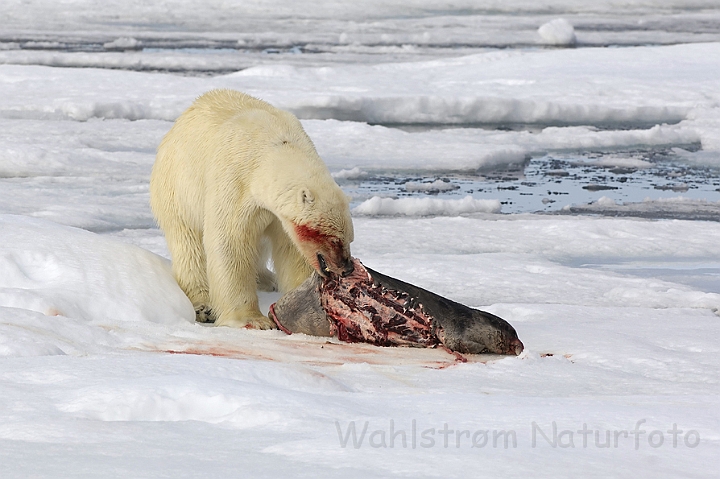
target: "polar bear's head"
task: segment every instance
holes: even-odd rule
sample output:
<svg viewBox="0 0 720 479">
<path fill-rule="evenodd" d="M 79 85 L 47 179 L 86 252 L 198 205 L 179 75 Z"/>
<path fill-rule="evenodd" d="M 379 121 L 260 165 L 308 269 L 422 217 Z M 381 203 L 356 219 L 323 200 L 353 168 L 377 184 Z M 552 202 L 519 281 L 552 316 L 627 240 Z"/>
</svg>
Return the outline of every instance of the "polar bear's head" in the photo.
<svg viewBox="0 0 720 479">
<path fill-rule="evenodd" d="M 256 198 L 260 198 L 262 206 L 274 214 L 281 222 L 285 231 L 310 265 L 320 274 L 324 276 L 331 274 L 348 275 L 353 269 L 350 253 L 350 244 L 354 238 L 353 228 L 348 199 L 331 176 L 327 168 L 314 150 L 286 147 L 273 152 L 273 161 L 265 163 L 272 166 L 271 170 L 262 175 L 262 182 L 253 183 Z"/>
<path fill-rule="evenodd" d="M 303 184 L 287 190 L 281 195 L 283 199 L 275 210 L 275 214 L 280 218 L 284 229 L 311 266 L 323 276 L 332 274 L 346 275 L 354 271 L 350 253 L 350 245 L 354 235 L 347 197 L 333 181 L 332 184 L 310 186 Z"/>
<path fill-rule="evenodd" d="M 354 233 L 347 198 L 340 188 L 333 184 L 331 188 L 314 191 L 306 187 L 300 188 L 296 193 L 304 211 L 293 220 L 293 230 L 295 243 L 311 265 L 323 276 L 333 273 L 345 276 L 353 271 L 353 265 L 350 253 L 350 244 L 353 240 Z"/>
</svg>

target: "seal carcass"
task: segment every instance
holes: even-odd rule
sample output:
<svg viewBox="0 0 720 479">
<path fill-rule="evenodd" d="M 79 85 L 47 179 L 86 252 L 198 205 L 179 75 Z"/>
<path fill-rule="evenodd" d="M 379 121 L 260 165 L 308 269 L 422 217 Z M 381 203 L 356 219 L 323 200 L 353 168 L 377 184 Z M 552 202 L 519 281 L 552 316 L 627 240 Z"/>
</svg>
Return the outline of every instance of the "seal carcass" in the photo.
<svg viewBox="0 0 720 479">
<path fill-rule="evenodd" d="M 361 262 L 353 258 L 354 271 L 345 277 L 331 274 L 323 277 L 315 273 L 299 287 L 285 295 L 271 307 L 269 315 L 280 329 L 288 333 L 303 333 L 317 336 L 338 337 L 341 341 L 367 343 L 384 346 L 442 347 L 454 352 L 476 354 L 487 353 L 519 355 L 524 348 L 514 328 L 504 320 L 490 313 L 471 308 L 410 284 L 382 274 L 364 266 Z"/>
</svg>

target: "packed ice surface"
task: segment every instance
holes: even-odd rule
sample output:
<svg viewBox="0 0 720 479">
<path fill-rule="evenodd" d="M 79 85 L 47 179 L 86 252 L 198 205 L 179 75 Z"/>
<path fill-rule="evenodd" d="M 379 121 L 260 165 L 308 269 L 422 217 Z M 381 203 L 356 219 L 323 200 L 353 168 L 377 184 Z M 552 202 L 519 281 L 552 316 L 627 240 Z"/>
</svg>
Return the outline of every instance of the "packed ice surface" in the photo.
<svg viewBox="0 0 720 479">
<path fill-rule="evenodd" d="M 453 365 L 454 358 L 441 351 L 350 345 L 282 333 L 206 327 L 186 321 L 192 307 L 184 305 L 162 259 L 107 237 L 24 217 L 3 216 L 3 282 L 0 316 L 2 347 L 0 434 L 6 477 L 85 477 L 85 471 L 105 477 L 222 475 L 228 477 L 249 474 L 279 477 L 304 472 L 346 477 L 382 477 L 402 475 L 463 477 L 479 459 L 496 474 L 524 476 L 541 466 L 556 476 L 591 460 L 590 474 L 599 475 L 611 459 L 620 476 L 641 475 L 649 469 L 662 478 L 690 472 L 701 478 L 717 456 L 717 374 L 718 294 L 691 286 L 581 264 L 604 261 L 652 268 L 659 258 L 672 258 L 677 268 L 706 266 L 719 256 L 720 223 L 573 218 L 510 217 L 506 218 L 357 219 L 355 253 L 373 267 L 509 319 L 528 348 L 520 357 Z M 638 450 L 632 437 L 619 436 L 618 446 L 599 450 L 592 434 L 583 448 L 583 423 L 604 444 L 606 431 L 631 431 L 643 420 Z M 552 422 L 563 434 L 560 443 L 574 448 L 552 448 Z M 504 437 L 492 441 L 498 431 L 514 432 L 505 449 Z M 672 446 L 673 423 L 681 430 L 677 447 Z M 87 251 L 86 262 L 78 261 L 78 248 Z M 481 448 L 483 431 L 488 431 L 490 441 Z M 157 266 L 137 269 L 137 260 Z M 78 288 L 77 274 L 90 278 Z M 445 448 L 445 423 L 451 431 Z M 347 433 L 354 423 L 356 439 Z M 51 315 L 62 308 L 67 316 Z"/>
<path fill-rule="evenodd" d="M 53 0 L 7 0 L 0 4 L 0 13 L 4 26 L 0 36 L 0 62 L 72 66 L 204 72 L 229 71 L 262 63 L 314 64 L 353 63 L 388 63 L 402 60 L 465 54 L 491 48 L 540 46 L 544 43 L 538 28 L 561 17 L 574 26 L 579 46 L 650 45 L 718 41 L 720 34 L 717 21 L 719 17 L 716 0 L 604 0 L 595 2 L 566 0 L 489 0 L 485 1 L 369 0 L 361 2 L 261 0 L 257 1 L 211 0 L 198 7 L 197 0 L 177 0 L 170 2 L 79 0 L 64 1 L 61 8 Z M 168 55 L 168 49 L 183 51 Z"/>
<path fill-rule="evenodd" d="M 478 357 L 459 365 L 444 351 L 378 348 L 283 333 L 208 327 L 192 323 L 192 309 L 170 275 L 167 248 L 149 213 L 147 184 L 157 144 L 180 112 L 209 88 L 239 88 L 296 113 L 340 184 L 392 169 L 419 176 L 450 171 L 480 172 L 546 154 L 667 147 L 688 163 L 717 168 L 720 157 L 720 52 L 717 2 L 667 0 L 571 2 L 567 0 L 474 2 L 381 1 L 130 2 L 7 0 L 0 4 L 0 333 L 0 439 L 3 477 L 553 477 L 715 477 L 720 455 L 720 315 L 720 221 L 647 220 L 659 206 L 684 218 L 718 218 L 718 196 L 700 200 L 653 198 L 631 207 L 601 196 L 591 205 L 569 205 L 593 213 L 636 217 L 504 215 L 498 200 L 422 198 L 371 198 L 355 207 L 353 254 L 374 269 L 503 317 L 515 327 L 527 350 L 515 358 Z M 562 17 L 575 27 L 576 48 L 542 48 L 538 27 Z M 604 155 L 595 165 L 649 169 L 644 159 Z M 217 76 L 189 76 L 156 71 L 224 72 Z M 265 309 L 278 295 L 260 297 Z M 432 188 L 419 180 L 407 188 Z"/>
</svg>

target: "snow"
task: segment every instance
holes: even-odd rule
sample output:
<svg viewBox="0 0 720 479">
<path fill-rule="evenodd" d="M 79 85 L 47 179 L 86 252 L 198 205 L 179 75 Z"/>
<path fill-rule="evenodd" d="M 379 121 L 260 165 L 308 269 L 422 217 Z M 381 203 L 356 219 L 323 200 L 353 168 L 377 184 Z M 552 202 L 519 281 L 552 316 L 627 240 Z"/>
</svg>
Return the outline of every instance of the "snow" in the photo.
<svg viewBox="0 0 720 479">
<path fill-rule="evenodd" d="M 306 119 L 306 126 L 331 169 L 346 167 L 409 169 L 474 169 L 521 161 L 527 154 L 581 148 L 617 148 L 649 145 L 679 146 L 700 143 L 704 151 L 720 151 L 720 143 L 714 138 L 718 120 L 718 76 L 705 65 L 720 61 L 719 44 L 696 44 L 664 47 L 538 51 L 499 51 L 456 58 L 412 63 L 301 68 L 284 65 L 266 65 L 208 79 L 101 69 L 63 69 L 9 64 L 0 67 L 0 81 L 7 94 L 0 98 L 0 118 L 86 121 L 93 118 L 173 121 L 193 99 L 210 88 L 233 88 L 255 94 Z M 466 125 L 477 124 L 534 124 L 541 130 L 471 132 L 452 130 L 409 132 L 365 123 L 390 124 L 415 124 Z"/>
<path fill-rule="evenodd" d="M 376 196 L 361 203 L 352 210 L 353 215 L 384 216 L 392 215 L 413 216 L 453 216 L 483 212 L 488 213 L 500 213 L 501 206 L 499 200 L 478 200 L 469 195 L 459 200 L 431 198 L 383 198 Z M 417 191 L 432 191 L 425 188 L 416 188 Z"/>
<path fill-rule="evenodd" d="M 563 18 L 559 18 L 546 23 L 541 26 L 538 31 L 543 43 L 550 45 L 565 46 L 573 46 L 576 42 L 576 37 L 574 28 L 570 22 Z"/>
<path fill-rule="evenodd" d="M 577 217 L 553 219 L 529 216 L 491 220 L 467 218 L 399 219 L 357 219 L 357 254 L 372 266 L 510 319 L 529 348 L 521 357 L 451 366 L 453 358 L 442 351 L 374 348 L 274 332 L 239 331 L 192 324 L 181 318 L 165 324 L 132 315 L 130 307 L 119 319 L 46 316 L 23 308 L 0 307 L 4 348 L 2 437 L 9 477 L 27 474 L 77 476 L 78 468 L 103 471 L 105 476 L 213 473 L 233 475 L 238 467 L 246 473 L 282 476 L 301 470 L 356 477 L 404 474 L 463 476 L 463 466 L 481 457 L 497 472 L 525 475 L 537 466 L 565 468 L 586 460 L 606 461 L 590 435 L 589 448 L 583 448 L 580 433 L 584 423 L 592 430 L 631 430 L 643 418 L 645 432 L 663 431 L 665 448 L 655 449 L 644 438 L 637 451 L 631 437 L 609 451 L 628 473 L 668 470 L 667 476 L 713 462 L 717 448 L 718 417 L 706 414 L 717 407 L 717 344 L 719 295 L 676 283 L 617 274 L 610 266 L 583 268 L 572 263 L 613 259 L 628 264 L 663 257 L 703 264 L 718 256 L 718 223 L 688 222 L 655 222 Z M 400 448 L 376 450 L 366 437 L 358 448 L 341 446 L 336 421 L 344 435 L 351 421 L 375 431 L 405 430 L 409 440 L 414 419 L 419 433 L 431 429 L 515 431 L 518 446 L 473 448 L 467 435 L 457 448 L 453 434 L 446 449 L 437 431 L 433 448 Z M 21 234 L 28 229 L 70 240 L 58 242 L 52 253 L 61 260 L 72 259 L 72 249 L 82 242 L 108 267 L 139 250 L 102 236 L 20 217 L 4 217 L 4 250 L 22 249 L 29 255 L 44 251 Z M 575 449 L 559 451 L 540 438 L 532 447 L 533 422 L 550 437 L 553 420 L 561 431 L 573 430 Z M 88 284 L 92 299 L 68 290 L 63 299 L 82 308 L 93 302 L 111 302 L 116 291 L 101 282 Z M 132 267 L 125 272 L 132 283 L 170 281 L 167 268 L 158 268 L 153 275 Z M 677 449 L 670 446 L 672 424 L 684 431 L 695 430 L 701 442 L 697 448 L 686 447 L 682 433 Z M 122 293 L 152 300 L 158 315 L 176 303 L 172 296 L 141 292 Z M 657 458 L 657 466 L 646 466 L 648 457 Z M 93 244 L 116 246 L 113 253 Z M 89 260 L 83 264 L 91 273 L 94 263 Z M 53 300 L 43 287 L 37 293 Z M 339 465 L 328 453 L 343 458 Z M 121 453 L 125 461 L 111 459 Z"/>
<path fill-rule="evenodd" d="M 331 174 L 333 178 L 337 181 L 348 180 L 353 180 L 363 178 L 367 176 L 367 173 L 363 171 L 358 167 L 354 167 L 350 169 L 341 169 L 340 171 L 332 172 Z"/>
<path fill-rule="evenodd" d="M 409 181 L 404 184 L 404 188 L 406 191 L 413 192 L 421 191 L 422 192 L 428 192 L 451 191 L 459 188 L 458 186 L 453 184 L 448 181 L 436 180 L 432 182 L 421 182 Z"/>
<path fill-rule="evenodd" d="M 3 245 L 0 267 L 4 273 L 0 283 L 0 306 L 33 311 L 50 316 L 65 316 L 88 321 L 147 321 L 173 324 L 179 321 L 194 322 L 194 309 L 170 275 L 170 266 L 167 261 L 140 248 L 98 236 L 88 232 L 22 216 L 7 215 L 0 218 L 0 241 Z M 162 305 L 152 298 L 161 297 L 167 301 Z M 101 296 L 97 296 L 97 290 L 106 292 Z"/>
<path fill-rule="evenodd" d="M 121 37 L 109 42 L 104 43 L 103 47 L 107 49 L 132 50 L 138 48 L 142 43 L 136 39 L 132 37 Z"/>
<path fill-rule="evenodd" d="M 570 477 L 715 477 L 720 455 L 720 241 L 720 198 L 710 189 L 705 200 L 649 188 L 646 201 L 624 203 L 601 195 L 592 204 L 571 204 L 556 214 L 507 214 L 499 199 L 439 198 L 451 173 L 486 174 L 494 168 L 517 167 L 531 157 L 574 156 L 586 166 L 649 170 L 655 164 L 635 151 L 666 149 L 687 165 L 708 167 L 710 183 L 720 167 L 720 12 L 714 0 L 545 0 L 461 1 L 394 0 L 351 2 L 262 0 L 244 1 L 6 0 L 0 3 L 0 352 L 0 440 L 3 477 Z M 174 120 L 197 96 L 212 88 L 241 89 L 297 114 L 338 183 L 345 186 L 399 172 L 407 179 L 396 197 L 366 196 L 355 202 L 353 254 L 370 267 L 509 320 L 527 348 L 520 357 L 471 357 L 463 365 L 445 351 L 373 347 L 274 331 L 237 330 L 194 324 L 192 307 L 172 278 L 167 248 L 148 208 L 148 181 L 156 147 Z M 575 33 L 574 49 L 541 44 L 539 28 L 558 38 Z M 662 185 L 693 186 L 681 176 L 661 180 Z M 259 298 L 265 311 L 279 295 L 267 292 Z M 356 443 L 347 433 L 354 424 Z"/>
</svg>

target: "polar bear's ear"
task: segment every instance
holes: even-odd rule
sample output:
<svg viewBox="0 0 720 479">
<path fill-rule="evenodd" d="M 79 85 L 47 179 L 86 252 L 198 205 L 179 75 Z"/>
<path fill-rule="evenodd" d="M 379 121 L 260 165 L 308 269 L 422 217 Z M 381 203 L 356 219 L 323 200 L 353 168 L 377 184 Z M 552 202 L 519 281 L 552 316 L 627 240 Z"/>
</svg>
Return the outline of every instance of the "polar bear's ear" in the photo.
<svg viewBox="0 0 720 479">
<path fill-rule="evenodd" d="M 315 200 L 314 196 L 310 190 L 306 188 L 302 188 L 300 192 L 300 198 L 302 202 L 303 205 L 311 205 L 313 204 Z"/>
</svg>

